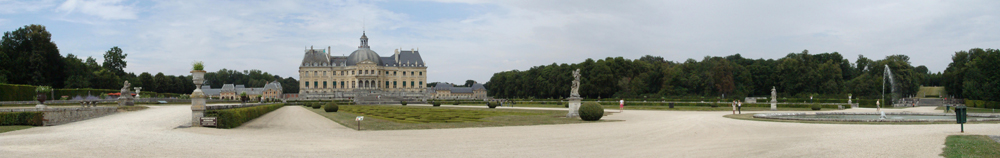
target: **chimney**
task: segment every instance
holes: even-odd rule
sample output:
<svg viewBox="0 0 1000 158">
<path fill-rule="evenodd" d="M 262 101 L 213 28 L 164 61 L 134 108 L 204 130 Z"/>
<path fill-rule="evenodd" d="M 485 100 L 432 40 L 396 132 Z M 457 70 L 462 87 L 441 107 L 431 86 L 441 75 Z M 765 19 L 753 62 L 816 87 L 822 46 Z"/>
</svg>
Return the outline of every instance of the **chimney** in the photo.
<svg viewBox="0 0 1000 158">
<path fill-rule="evenodd" d="M 399 49 L 395 49 L 394 54 L 395 61 L 397 62 L 398 65 L 399 59 Z"/>
</svg>

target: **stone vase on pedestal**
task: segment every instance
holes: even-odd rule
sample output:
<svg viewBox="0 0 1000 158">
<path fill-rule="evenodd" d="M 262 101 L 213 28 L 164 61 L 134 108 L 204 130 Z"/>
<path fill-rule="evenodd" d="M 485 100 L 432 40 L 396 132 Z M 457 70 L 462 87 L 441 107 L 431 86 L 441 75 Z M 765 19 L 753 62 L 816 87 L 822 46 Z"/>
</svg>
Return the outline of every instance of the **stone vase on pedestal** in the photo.
<svg viewBox="0 0 1000 158">
<path fill-rule="evenodd" d="M 41 109 L 45 109 L 47 107 L 44 103 L 46 99 L 47 95 L 46 97 L 45 93 L 37 93 L 36 98 L 36 100 L 40 103 L 36 105 L 36 108 Z"/>
<path fill-rule="evenodd" d="M 581 102 L 582 98 L 578 97 L 571 97 L 567 99 L 569 100 L 569 101 L 567 118 L 578 117 L 579 117 L 579 109 L 581 105 Z"/>
<path fill-rule="evenodd" d="M 204 81 L 204 75 L 206 71 L 199 70 L 191 71 L 193 83 L 196 85 L 196 89 L 192 93 L 190 98 L 192 103 L 191 107 L 192 113 L 192 127 L 196 127 L 200 126 L 200 119 L 204 116 L 204 112 L 206 109 L 206 98 L 203 92 L 200 88 Z"/>
</svg>

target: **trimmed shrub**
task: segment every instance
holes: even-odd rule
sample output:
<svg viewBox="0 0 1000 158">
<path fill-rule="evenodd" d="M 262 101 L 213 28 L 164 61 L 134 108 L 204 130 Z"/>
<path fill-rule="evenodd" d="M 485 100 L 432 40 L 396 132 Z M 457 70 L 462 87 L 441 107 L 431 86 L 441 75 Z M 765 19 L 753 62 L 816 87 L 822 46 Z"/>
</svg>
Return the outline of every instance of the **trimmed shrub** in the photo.
<svg viewBox="0 0 1000 158">
<path fill-rule="evenodd" d="M 454 100 L 453 105 L 460 105 L 460 102 L 459 101 L 455 101 Z"/>
<path fill-rule="evenodd" d="M 324 111 L 327 112 L 337 112 L 339 109 L 339 105 L 334 102 L 328 102 L 324 107 Z"/>
<path fill-rule="evenodd" d="M 599 104 L 592 102 L 586 102 L 581 105 L 581 106 L 578 112 L 580 116 L 581 119 L 585 121 L 598 121 L 604 114 L 604 110 Z"/>
<path fill-rule="evenodd" d="M 439 102 L 432 102 L 432 104 L 434 107 L 438 107 L 442 104 Z"/>
<path fill-rule="evenodd" d="M 234 128 L 239 126 L 246 122 L 254 119 L 284 106 L 284 104 L 272 104 L 268 105 L 263 105 L 251 107 L 237 108 L 218 110 L 207 110 L 205 116 L 210 117 L 217 117 L 218 123 L 216 128 Z"/>
<path fill-rule="evenodd" d="M 400 103 L 402 106 L 406 106 L 407 104 L 407 102 L 405 101 L 400 101 Z"/>
<path fill-rule="evenodd" d="M 311 107 L 314 109 L 318 109 L 322 107 L 323 104 L 319 103 L 313 103 Z"/>
<path fill-rule="evenodd" d="M 42 126 L 43 124 L 43 112 L 2 112 L 0 115 L 0 125 L 21 125 Z"/>
<path fill-rule="evenodd" d="M 565 106 L 563 107 L 568 108 L 569 104 L 568 102 L 563 105 Z"/>
<path fill-rule="evenodd" d="M 821 110 L 822 106 L 817 104 L 813 104 L 812 106 L 811 104 L 811 109 L 814 110 Z"/>
<path fill-rule="evenodd" d="M 488 107 L 492 109 L 492 108 L 496 108 L 497 107 L 499 103 L 489 102 L 487 104 Z M 456 104 L 457 106 L 457 101 Z"/>
</svg>

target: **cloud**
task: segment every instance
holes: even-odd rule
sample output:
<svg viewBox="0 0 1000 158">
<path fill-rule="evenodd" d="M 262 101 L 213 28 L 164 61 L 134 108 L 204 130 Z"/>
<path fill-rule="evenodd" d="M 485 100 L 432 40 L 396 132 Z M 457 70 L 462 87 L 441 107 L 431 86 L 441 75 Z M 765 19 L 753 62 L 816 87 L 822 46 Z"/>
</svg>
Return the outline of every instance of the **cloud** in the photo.
<svg viewBox="0 0 1000 158">
<path fill-rule="evenodd" d="M 57 11 L 69 13 L 77 12 L 92 16 L 98 17 L 104 20 L 118 20 L 137 19 L 137 12 L 134 7 L 121 4 L 121 0 L 67 0 L 56 8 Z"/>
</svg>

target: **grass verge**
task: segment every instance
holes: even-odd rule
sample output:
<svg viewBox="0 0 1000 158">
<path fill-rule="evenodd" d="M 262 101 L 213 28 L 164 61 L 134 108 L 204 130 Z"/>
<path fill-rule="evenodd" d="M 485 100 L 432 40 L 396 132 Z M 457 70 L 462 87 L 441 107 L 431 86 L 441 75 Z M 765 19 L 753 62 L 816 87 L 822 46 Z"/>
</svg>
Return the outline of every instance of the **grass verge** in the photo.
<svg viewBox="0 0 1000 158">
<path fill-rule="evenodd" d="M 121 112 L 137 111 L 142 110 L 148 109 L 150 107 L 145 106 L 141 106 L 137 105 L 135 106 L 122 106 L 118 107 L 118 111 Z"/>
<path fill-rule="evenodd" d="M 383 105 L 342 105 L 339 112 L 326 112 L 321 109 L 305 108 L 347 127 L 358 130 L 358 124 L 355 120 L 355 116 L 365 116 L 365 120 L 361 122 L 361 130 L 394 130 L 427 129 L 461 128 L 476 127 L 519 126 L 554 124 L 589 123 L 578 118 L 565 118 L 566 111 L 544 110 L 493 109 L 434 107 L 394 106 Z M 596 122 L 617 121 L 615 120 L 602 120 Z"/>
<path fill-rule="evenodd" d="M 801 123 L 826 124 L 855 124 L 878 125 L 895 125 L 934 124 L 957 124 L 954 122 L 850 122 L 828 121 L 818 121 L 796 120 L 785 120 L 771 119 L 757 118 L 753 118 L 753 113 L 749 113 L 747 114 L 734 114 L 724 115 L 724 117 L 729 118 L 743 120 L 759 121 L 776 122 Z M 1000 123 L 1000 121 L 984 121 L 982 122 L 969 122 L 965 124 L 995 124 Z"/>
<path fill-rule="evenodd" d="M 991 113 L 995 114 L 1000 113 L 1000 110 L 994 109 L 985 108 L 981 108 L 967 107 L 967 113 Z M 944 106 L 940 106 L 936 108 L 935 109 L 935 110 L 939 110 L 943 112 L 944 112 L 945 108 Z M 954 113 L 954 107 L 951 107 L 949 113 Z"/>
<path fill-rule="evenodd" d="M 0 126 L 0 133 L 2 133 L 19 130 L 26 129 L 34 127 L 34 126 L 15 125 L 9 125 L 11 126 Z"/>
<path fill-rule="evenodd" d="M 692 106 L 676 106 L 673 108 L 669 108 L 669 106 L 625 106 L 625 110 L 659 110 L 682 111 L 732 111 L 732 108 L 728 106 L 724 107 L 720 107 Z M 565 108 L 565 105 L 541 104 L 517 104 L 513 107 L 533 107 L 556 108 Z M 743 107 L 741 111 L 771 111 L 769 107 Z M 814 111 L 809 108 L 783 108 L 779 107 L 777 111 Z M 602 105 L 603 108 L 607 110 L 617 109 L 620 108 L 616 105 Z M 484 104 L 464 104 L 458 106 L 487 106 Z M 825 111 L 838 110 L 836 109 L 824 108 L 817 111 Z M 504 105 L 505 107 L 508 105 Z"/>
<path fill-rule="evenodd" d="M 951 135 L 946 138 L 945 146 L 943 149 L 943 153 L 939 155 L 948 158 L 956 157 L 954 158 L 975 157 L 996 157 L 1000 156 L 1000 144 L 987 136 L 981 135 Z"/>
</svg>

